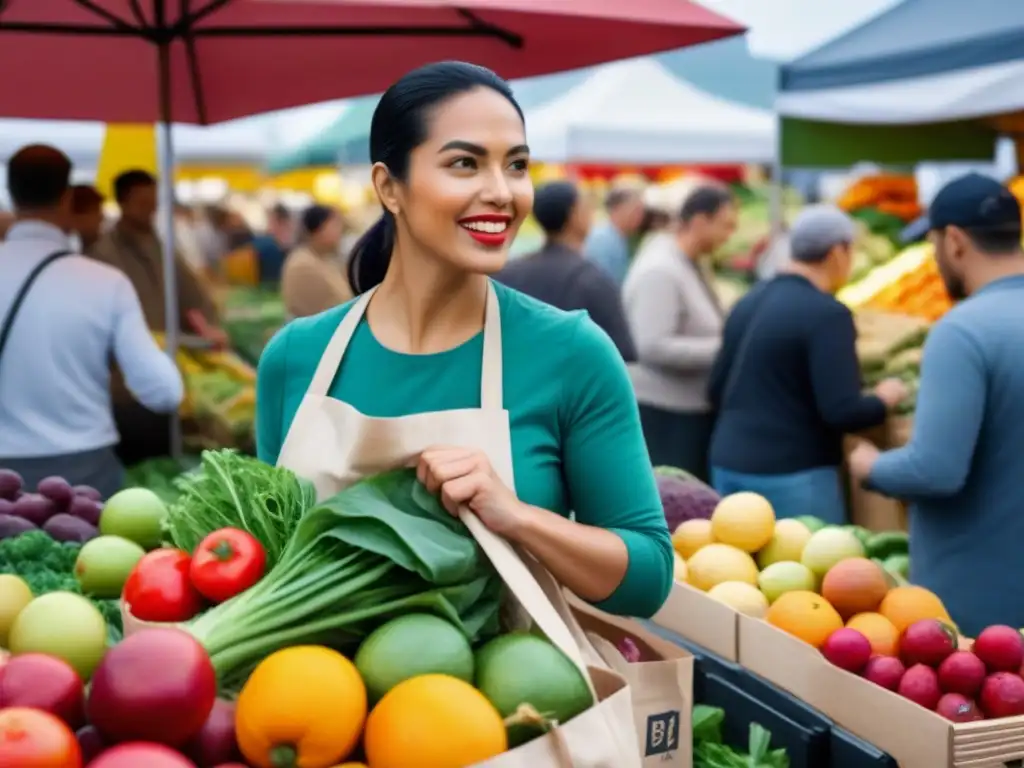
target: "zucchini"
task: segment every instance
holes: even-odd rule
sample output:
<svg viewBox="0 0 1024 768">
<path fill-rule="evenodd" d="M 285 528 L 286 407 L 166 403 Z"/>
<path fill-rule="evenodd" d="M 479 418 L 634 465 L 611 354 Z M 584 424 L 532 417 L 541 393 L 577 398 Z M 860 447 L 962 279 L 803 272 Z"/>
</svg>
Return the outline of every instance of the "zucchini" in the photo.
<svg viewBox="0 0 1024 768">
<path fill-rule="evenodd" d="M 865 545 L 869 557 L 885 560 L 894 555 L 909 555 L 909 537 L 907 533 L 899 531 L 889 531 L 874 534 L 869 537 Z"/>
<path fill-rule="evenodd" d="M 904 578 L 909 578 L 909 572 L 910 562 L 909 555 L 901 554 L 894 554 L 885 559 L 882 564 L 884 569 L 890 573 L 900 576 Z"/>
</svg>

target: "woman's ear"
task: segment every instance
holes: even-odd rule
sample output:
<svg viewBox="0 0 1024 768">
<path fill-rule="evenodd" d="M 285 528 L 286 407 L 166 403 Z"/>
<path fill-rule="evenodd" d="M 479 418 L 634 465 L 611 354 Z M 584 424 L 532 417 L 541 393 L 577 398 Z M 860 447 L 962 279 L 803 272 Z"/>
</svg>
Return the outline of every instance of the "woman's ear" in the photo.
<svg viewBox="0 0 1024 768">
<path fill-rule="evenodd" d="M 400 209 L 398 183 L 391 175 L 386 165 L 378 161 L 371 168 L 371 181 L 377 196 L 383 207 L 393 215 L 398 215 Z"/>
</svg>

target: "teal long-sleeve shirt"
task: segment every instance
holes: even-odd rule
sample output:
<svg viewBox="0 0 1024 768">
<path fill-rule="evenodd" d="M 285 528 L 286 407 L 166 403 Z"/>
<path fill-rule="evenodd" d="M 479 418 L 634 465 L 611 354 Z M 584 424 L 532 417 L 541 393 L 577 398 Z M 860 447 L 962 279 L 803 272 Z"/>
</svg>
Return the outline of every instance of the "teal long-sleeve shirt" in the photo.
<svg viewBox="0 0 1024 768">
<path fill-rule="evenodd" d="M 624 363 L 610 338 L 583 312 L 563 312 L 495 282 L 501 314 L 504 404 L 510 415 L 516 490 L 521 501 L 618 534 L 627 546 L 629 561 L 625 578 L 611 597 L 596 606 L 611 613 L 649 617 L 661 607 L 672 585 L 672 546 L 640 426 L 637 405 Z M 400 354 L 378 343 L 364 317 L 356 329 L 329 394 L 372 416 L 391 417 L 480 406 L 483 333 L 452 350 L 430 355 Z M 275 464 L 290 425 L 331 336 L 352 302 L 313 316 L 292 321 L 272 339 L 260 359 L 257 386 L 257 440 L 259 459 Z"/>
<path fill-rule="evenodd" d="M 911 581 L 937 593 L 964 635 L 974 636 L 990 623 L 1024 627 L 1024 591 L 1013 587 L 1024 580 L 1024 559 L 1020 556 L 1024 530 L 1020 493 L 1024 469 L 1024 275 L 996 280 L 953 309 L 932 328 L 923 352 L 922 373 L 912 438 L 905 447 L 883 453 L 874 465 L 866 485 L 884 494 L 910 501 Z"/>
</svg>

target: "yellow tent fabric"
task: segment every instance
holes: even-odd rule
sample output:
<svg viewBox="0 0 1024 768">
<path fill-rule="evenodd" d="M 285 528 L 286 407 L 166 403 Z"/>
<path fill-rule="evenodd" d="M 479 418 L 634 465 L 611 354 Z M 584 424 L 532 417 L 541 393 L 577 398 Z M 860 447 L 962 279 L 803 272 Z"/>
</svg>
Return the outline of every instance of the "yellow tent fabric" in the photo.
<svg viewBox="0 0 1024 768">
<path fill-rule="evenodd" d="M 113 198 L 112 181 L 121 173 L 130 169 L 146 170 L 156 176 L 158 169 L 158 161 L 155 128 L 152 124 L 107 124 L 96 175 L 96 188 L 108 199 Z"/>
</svg>

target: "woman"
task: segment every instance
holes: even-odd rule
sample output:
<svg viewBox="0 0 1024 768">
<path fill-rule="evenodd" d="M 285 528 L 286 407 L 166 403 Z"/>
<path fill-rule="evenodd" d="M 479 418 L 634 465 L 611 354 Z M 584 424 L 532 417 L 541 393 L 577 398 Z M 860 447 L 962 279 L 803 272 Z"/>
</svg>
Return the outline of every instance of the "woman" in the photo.
<svg viewBox="0 0 1024 768">
<path fill-rule="evenodd" d="M 348 301 L 353 295 L 349 282 L 339 265 L 338 256 L 343 230 L 340 214 L 335 210 L 322 205 L 314 205 L 303 211 L 302 220 L 305 237 L 304 242 L 288 255 L 281 273 L 281 292 L 287 312 L 293 317 L 304 317 L 317 314 Z"/>
<path fill-rule="evenodd" d="M 260 360 L 257 393 L 259 458 L 285 466 L 314 481 L 321 496 L 334 492 L 364 475 L 402 465 L 415 465 L 420 478 L 453 514 L 464 507 L 489 529 L 533 554 L 566 588 L 611 612 L 648 617 L 660 608 L 672 584 L 672 548 L 646 452 L 630 382 L 616 347 L 583 312 L 562 312 L 488 279 L 507 262 L 509 245 L 531 208 L 533 196 L 522 113 L 506 82 L 487 69 L 455 61 L 429 65 L 405 75 L 382 96 L 371 122 L 372 181 L 385 213 L 356 245 L 349 266 L 349 280 L 361 297 L 316 316 L 292 321 L 273 338 Z"/>
</svg>

